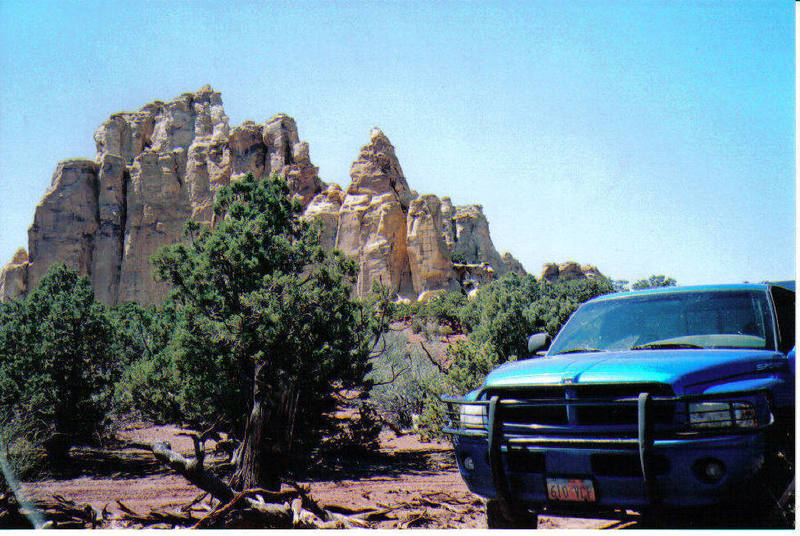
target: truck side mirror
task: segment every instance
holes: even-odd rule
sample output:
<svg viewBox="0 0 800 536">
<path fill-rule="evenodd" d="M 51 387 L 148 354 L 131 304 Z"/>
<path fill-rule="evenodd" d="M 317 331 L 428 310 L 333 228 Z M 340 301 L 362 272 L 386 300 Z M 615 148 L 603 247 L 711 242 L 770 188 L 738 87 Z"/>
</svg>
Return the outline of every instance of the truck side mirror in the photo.
<svg viewBox="0 0 800 536">
<path fill-rule="evenodd" d="M 549 336 L 547 332 L 540 332 L 542 333 L 537 333 L 530 336 L 528 342 L 528 351 L 532 354 L 538 350 L 546 346 L 548 342 Z"/>
</svg>

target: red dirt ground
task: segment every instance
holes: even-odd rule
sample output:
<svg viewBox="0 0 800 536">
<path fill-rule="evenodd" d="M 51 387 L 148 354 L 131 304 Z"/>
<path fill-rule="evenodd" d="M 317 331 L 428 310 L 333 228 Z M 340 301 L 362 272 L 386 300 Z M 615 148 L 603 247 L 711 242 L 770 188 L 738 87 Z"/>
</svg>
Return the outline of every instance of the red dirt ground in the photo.
<svg viewBox="0 0 800 536">
<path fill-rule="evenodd" d="M 382 475 L 382 467 L 371 471 L 368 476 L 355 479 L 327 480 L 304 482 L 310 486 L 312 498 L 324 506 L 336 505 L 351 508 L 374 508 L 383 505 L 404 505 L 394 512 L 400 520 L 379 523 L 376 528 L 392 528 L 403 522 L 410 528 L 486 528 L 485 507 L 480 498 L 470 493 L 461 479 L 453 461 L 450 446 L 444 442 L 422 443 L 414 433 L 397 437 L 391 433 L 382 433 L 381 438 L 381 452 L 387 462 L 387 471 Z M 24 493 L 42 499 L 57 494 L 81 504 L 89 504 L 99 512 L 106 508 L 112 513 L 109 528 L 127 526 L 119 518 L 121 511 L 115 501 L 120 501 L 135 512 L 146 513 L 152 508 L 164 507 L 177 510 L 202 493 L 182 477 L 158 466 L 150 453 L 143 450 L 125 449 L 114 452 L 128 469 L 113 473 L 81 476 L 70 480 L 50 480 L 23 484 Z M 174 426 L 131 426 L 118 433 L 119 439 L 140 442 L 168 441 L 174 449 L 190 455 L 193 451 L 191 439 L 175 435 L 184 430 Z M 575 519 L 541 516 L 538 528 L 571 529 L 590 529 L 619 526 L 606 520 Z M 92 452 L 78 454 L 87 466 L 92 466 Z M 207 450 L 214 448 L 212 441 Z M 395 459 L 403 463 L 394 464 Z"/>
</svg>

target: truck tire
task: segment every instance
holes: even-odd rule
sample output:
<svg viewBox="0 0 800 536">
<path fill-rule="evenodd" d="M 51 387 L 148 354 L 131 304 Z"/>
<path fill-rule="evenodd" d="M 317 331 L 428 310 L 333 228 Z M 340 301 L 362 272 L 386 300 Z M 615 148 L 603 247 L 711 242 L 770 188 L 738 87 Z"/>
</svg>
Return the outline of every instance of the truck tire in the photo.
<svg viewBox="0 0 800 536">
<path fill-rule="evenodd" d="M 538 514 L 522 509 L 513 509 L 500 503 L 498 500 L 488 500 L 486 505 L 487 521 L 487 527 L 490 529 L 536 529 L 538 524 Z"/>
</svg>

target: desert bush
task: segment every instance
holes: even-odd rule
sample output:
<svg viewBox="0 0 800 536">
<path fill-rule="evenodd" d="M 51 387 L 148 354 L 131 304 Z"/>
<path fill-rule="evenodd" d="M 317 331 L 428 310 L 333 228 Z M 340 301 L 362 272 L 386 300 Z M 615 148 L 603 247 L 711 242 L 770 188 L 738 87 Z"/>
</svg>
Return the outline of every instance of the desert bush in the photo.
<svg viewBox="0 0 800 536">
<path fill-rule="evenodd" d="M 383 418 L 397 428 L 407 429 L 413 426 L 414 416 L 422 413 L 426 400 L 441 381 L 441 374 L 437 367 L 433 364 L 418 343 L 409 343 L 407 335 L 402 332 L 392 332 L 385 335 L 386 348 L 380 355 L 373 359 L 373 370 L 370 377 L 375 384 L 370 393 L 369 400 Z M 426 345 L 434 356 L 441 352 L 442 343 L 428 341 Z"/>
<path fill-rule="evenodd" d="M 488 342 L 477 342 L 469 339 L 456 341 L 448 345 L 445 351 L 444 361 L 451 363 L 446 373 L 441 377 L 440 382 L 428 384 L 428 395 L 425 399 L 419 422 L 420 431 L 423 438 L 443 437 L 442 428 L 446 423 L 445 404 L 441 403 L 440 396 L 460 396 L 480 387 L 486 375 L 500 363 L 501 359 Z"/>
<path fill-rule="evenodd" d="M 176 364 L 169 351 L 165 350 L 153 356 L 143 356 L 135 360 L 123 371 L 119 381 L 115 384 L 114 397 L 114 410 L 118 415 L 131 414 L 141 419 L 158 423 L 171 423 L 185 421 L 183 410 L 184 402 L 181 396 L 181 383 Z"/>
<path fill-rule="evenodd" d="M 457 252 L 452 252 L 450 258 L 451 256 L 451 262 L 455 264 L 468 264 L 468 261 L 465 255 L 461 253 Z"/>
<path fill-rule="evenodd" d="M 47 438 L 39 428 L 17 420 L 13 420 L 0 425 L 0 445 L 3 449 L 3 453 L 8 463 L 8 468 L 13 471 L 15 479 L 30 480 L 39 478 L 45 475 L 49 466 L 44 443 Z"/>
<path fill-rule="evenodd" d="M 424 304 L 420 304 L 418 314 L 422 316 L 430 322 L 435 323 L 438 332 L 443 332 L 443 328 L 448 328 L 449 333 L 464 333 L 464 310 L 467 305 L 467 298 L 462 292 L 446 292 L 436 296 Z"/>
<path fill-rule="evenodd" d="M 676 280 L 670 277 L 662 275 L 652 275 L 647 279 L 639 280 L 633 283 L 630 287 L 634 290 L 674 286 L 677 284 Z"/>
</svg>

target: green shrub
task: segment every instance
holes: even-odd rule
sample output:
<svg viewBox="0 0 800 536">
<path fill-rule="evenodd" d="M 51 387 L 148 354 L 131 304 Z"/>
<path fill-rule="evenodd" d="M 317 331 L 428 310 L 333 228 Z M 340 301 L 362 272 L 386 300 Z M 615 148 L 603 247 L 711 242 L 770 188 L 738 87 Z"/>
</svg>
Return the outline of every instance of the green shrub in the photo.
<svg viewBox="0 0 800 536">
<path fill-rule="evenodd" d="M 46 438 L 40 431 L 26 423 L 16 420 L 0 426 L 0 446 L 3 450 L 10 467 L 17 479 L 24 480 L 33 480 L 44 476 L 49 466 L 45 449 L 43 445 Z"/>
<path fill-rule="evenodd" d="M 115 373 L 114 398 L 114 412 L 118 414 L 132 413 L 143 419 L 161 423 L 170 422 L 180 422 L 183 418 L 181 392 L 181 383 L 173 352 L 170 347 L 177 318 L 173 307 L 157 308 L 153 306 L 145 307 L 130 303 L 112 308 L 110 314 L 115 331 L 113 351 L 117 365 Z"/>
<path fill-rule="evenodd" d="M 20 460 L 27 457 L 22 453 L 37 451 L 38 447 L 47 445 L 51 461 L 64 457 L 72 444 L 96 440 L 111 399 L 113 364 L 110 349 L 114 334 L 105 307 L 95 301 L 90 281 L 62 265 L 54 265 L 24 300 L 7 303 L 0 306 L 0 398 L 0 422 L 4 423 L 3 430 L 8 447 L 19 446 Z"/>
<path fill-rule="evenodd" d="M 468 264 L 468 261 L 465 255 L 461 253 L 456 252 L 452 252 L 451 255 L 451 262 L 454 264 Z"/>
<path fill-rule="evenodd" d="M 442 428 L 446 423 L 445 405 L 438 398 L 442 396 L 458 396 L 463 395 L 479 387 L 482 383 L 486 375 L 500 363 L 500 358 L 494 351 L 488 342 L 479 343 L 468 339 L 454 342 L 446 347 L 444 361 L 451 363 L 447 372 L 437 384 L 428 384 L 428 392 L 420 419 L 419 426 L 423 438 L 443 437 Z"/>
<path fill-rule="evenodd" d="M 132 362 L 115 385 L 114 400 L 115 411 L 119 413 L 132 413 L 143 419 L 157 423 L 171 423 L 184 421 L 183 401 L 181 397 L 181 380 L 175 363 L 170 353 L 162 351 L 154 356 L 143 356 Z"/>
</svg>

